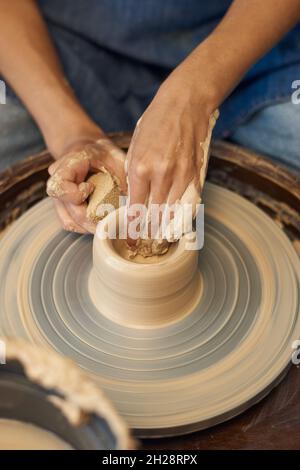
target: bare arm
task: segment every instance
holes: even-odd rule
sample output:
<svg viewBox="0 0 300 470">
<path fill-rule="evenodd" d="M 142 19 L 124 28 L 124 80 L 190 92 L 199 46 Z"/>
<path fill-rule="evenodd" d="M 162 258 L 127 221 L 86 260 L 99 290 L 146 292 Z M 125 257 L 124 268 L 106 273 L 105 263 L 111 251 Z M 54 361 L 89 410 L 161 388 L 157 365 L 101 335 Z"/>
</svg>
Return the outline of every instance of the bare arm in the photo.
<svg viewBox="0 0 300 470">
<path fill-rule="evenodd" d="M 193 178 L 197 179 L 202 161 L 202 151 L 199 145 L 205 139 L 209 114 L 218 107 L 250 67 L 278 41 L 290 29 L 300 20 L 300 0 L 235 0 L 216 30 L 176 69 L 163 84 L 150 106 L 144 114 L 129 153 L 129 177 L 132 202 L 144 202 L 151 190 L 153 202 L 164 202 L 170 193 L 173 200 L 178 199 Z M 1 21 L 0 38 L 0 72 L 11 85 L 34 117 L 52 154 L 57 158 L 69 151 L 80 150 L 88 143 L 103 135 L 102 130 L 86 115 L 67 84 L 58 58 L 39 10 L 34 0 L 0 0 Z M 60 200 L 72 214 L 69 223 L 75 218 L 74 204 L 80 205 L 81 214 L 76 220 L 83 220 L 84 206 L 79 204 L 87 194 L 87 187 L 81 194 L 77 185 L 84 181 L 89 166 L 81 164 L 71 174 L 68 168 L 68 155 L 64 157 L 51 171 L 54 177 L 61 177 Z M 113 166 L 120 172 L 122 168 L 121 154 Z M 99 164 L 107 163 L 107 152 L 102 153 Z M 69 218 L 65 212 L 61 219 Z M 92 153 L 97 153 L 97 147 Z"/>
<path fill-rule="evenodd" d="M 57 54 L 37 4 L 34 0 L 0 0 L 1 21 L 0 36 L 0 72 L 10 84 L 34 118 L 43 135 L 50 152 L 58 161 L 49 168 L 51 177 L 48 183 L 48 194 L 55 198 L 55 204 L 64 229 L 80 232 L 95 231 L 94 225 L 86 219 L 86 199 L 93 189 L 92 185 L 84 182 L 89 171 L 96 171 L 104 167 L 117 176 L 125 188 L 124 155 L 104 134 L 101 128 L 93 122 L 81 107 L 66 80 Z"/>
<path fill-rule="evenodd" d="M 35 0 L 0 0 L 1 21 L 0 36 L 0 72 L 16 92 L 32 115 L 39 127 L 49 148 L 56 158 L 77 140 L 92 139 L 101 135 L 101 131 L 91 120 L 80 106 L 66 80 L 56 52 L 41 14 Z"/>
<path fill-rule="evenodd" d="M 199 170 L 203 164 L 203 152 L 199 142 L 204 142 L 207 132 L 209 115 L 219 106 L 238 83 L 251 66 L 255 63 L 279 41 L 300 19 L 300 0 L 235 0 L 218 26 L 207 39 L 200 44 L 171 74 L 162 85 L 138 125 L 129 152 L 128 175 L 131 203 L 144 203 L 151 193 L 151 200 L 155 203 L 174 202 L 181 197 L 190 182 L 194 179 L 199 188 Z"/>
</svg>

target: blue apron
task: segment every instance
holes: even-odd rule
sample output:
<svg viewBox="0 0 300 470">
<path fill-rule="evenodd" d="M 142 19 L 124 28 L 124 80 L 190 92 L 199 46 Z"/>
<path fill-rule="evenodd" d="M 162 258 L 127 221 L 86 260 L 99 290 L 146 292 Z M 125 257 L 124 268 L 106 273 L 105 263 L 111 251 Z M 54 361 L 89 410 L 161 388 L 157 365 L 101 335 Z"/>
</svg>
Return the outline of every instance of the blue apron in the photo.
<svg viewBox="0 0 300 470">
<path fill-rule="evenodd" d="M 39 4 L 61 59 L 68 79 L 83 106 L 94 120 L 107 131 L 133 129 L 137 120 L 151 100 L 162 81 L 216 26 L 230 5 L 231 0 L 51 0 L 39 0 Z M 292 91 L 291 86 L 293 80 L 300 79 L 300 26 L 292 31 L 269 53 L 252 68 L 229 98 L 224 102 L 215 135 L 227 137 L 256 111 L 267 105 L 289 99 Z"/>
</svg>

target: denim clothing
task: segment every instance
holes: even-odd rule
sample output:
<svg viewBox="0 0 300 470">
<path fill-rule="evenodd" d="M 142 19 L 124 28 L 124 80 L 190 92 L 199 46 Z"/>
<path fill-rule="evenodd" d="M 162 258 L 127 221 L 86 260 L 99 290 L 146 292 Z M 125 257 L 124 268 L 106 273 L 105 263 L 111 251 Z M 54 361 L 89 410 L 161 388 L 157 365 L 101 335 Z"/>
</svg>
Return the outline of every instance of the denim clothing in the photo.
<svg viewBox="0 0 300 470">
<path fill-rule="evenodd" d="M 153 97 L 163 79 L 214 29 L 231 4 L 230 0 L 40 0 L 38 2 L 64 67 L 68 79 L 81 103 L 95 121 L 107 131 L 133 129 L 137 120 Z M 268 105 L 287 101 L 292 93 L 291 85 L 294 80 L 300 79 L 300 25 L 292 31 L 247 73 L 242 82 L 222 106 L 221 113 L 215 132 L 215 137 L 228 137 L 253 114 Z"/>
<path fill-rule="evenodd" d="M 269 155 L 277 161 L 299 171 L 300 173 L 300 158 L 299 154 L 300 144 L 300 105 L 292 104 L 291 102 L 287 102 L 267 107 L 257 113 L 249 120 L 238 128 L 232 136 L 232 140 L 241 145 L 251 148 L 255 151 Z M 0 171 L 12 164 L 29 155 L 31 155 L 44 148 L 43 140 L 41 135 L 35 124 L 29 114 L 22 105 L 14 100 L 8 99 L 6 105 L 0 105 Z"/>
<path fill-rule="evenodd" d="M 46 148 L 39 130 L 26 109 L 18 101 L 7 98 L 6 104 L 0 104 L 0 171 L 17 162 Z"/>
<path fill-rule="evenodd" d="M 106 131 L 131 130 L 155 94 L 162 81 L 216 26 L 231 4 L 230 0 L 37 0 L 63 65 L 67 77 L 79 100 L 90 116 Z M 227 137 L 256 150 L 273 156 L 281 161 L 286 161 L 295 167 L 299 167 L 298 151 L 300 135 L 299 131 L 300 121 L 299 105 L 292 105 L 290 100 L 292 92 L 292 82 L 300 78 L 300 24 L 291 32 L 249 71 L 240 84 L 222 105 L 220 118 L 214 131 L 214 137 Z M 12 91 L 8 88 L 8 105 L 0 105 L 0 166 L 40 149 L 43 145 L 42 139 L 35 125 Z"/>
<path fill-rule="evenodd" d="M 294 170 L 300 171 L 300 104 L 293 104 L 288 102 L 265 107 L 246 122 L 238 127 L 230 139 L 236 143 L 271 157 L 279 163 L 284 164 Z"/>
</svg>

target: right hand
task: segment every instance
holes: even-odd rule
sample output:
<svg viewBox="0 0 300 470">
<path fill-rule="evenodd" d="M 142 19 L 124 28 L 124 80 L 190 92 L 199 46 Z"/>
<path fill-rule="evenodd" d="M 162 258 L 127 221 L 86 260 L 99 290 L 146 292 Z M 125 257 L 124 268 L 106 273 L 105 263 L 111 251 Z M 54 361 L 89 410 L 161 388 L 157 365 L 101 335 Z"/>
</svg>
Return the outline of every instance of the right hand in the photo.
<svg viewBox="0 0 300 470">
<path fill-rule="evenodd" d="M 94 233 L 97 226 L 87 219 L 86 215 L 87 199 L 94 189 L 94 186 L 90 183 L 85 181 L 89 172 L 94 173 L 100 171 L 103 167 L 107 170 L 119 180 L 121 190 L 126 194 L 126 178 L 124 169 L 125 153 L 118 147 L 107 137 L 103 137 L 98 140 L 88 143 L 81 143 L 73 144 L 64 155 L 51 165 L 48 170 L 50 175 L 47 185 L 47 194 L 54 199 L 58 215 L 65 230 L 81 233 Z"/>
</svg>

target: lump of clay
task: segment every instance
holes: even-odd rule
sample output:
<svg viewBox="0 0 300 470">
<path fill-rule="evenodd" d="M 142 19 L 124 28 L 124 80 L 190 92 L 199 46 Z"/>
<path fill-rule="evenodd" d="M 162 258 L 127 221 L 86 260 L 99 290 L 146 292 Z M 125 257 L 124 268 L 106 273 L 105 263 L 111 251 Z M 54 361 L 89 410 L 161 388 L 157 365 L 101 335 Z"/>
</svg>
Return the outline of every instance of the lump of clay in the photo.
<svg viewBox="0 0 300 470">
<path fill-rule="evenodd" d="M 95 188 L 89 199 L 87 210 L 87 218 L 93 222 L 93 223 L 97 223 L 105 217 L 107 213 L 100 210 L 100 206 L 104 204 L 109 204 L 113 206 L 117 209 L 119 208 L 121 192 L 119 187 L 116 181 L 111 174 L 105 171 L 100 171 L 100 172 L 91 176 L 88 180 L 94 184 Z"/>
<path fill-rule="evenodd" d="M 121 192 L 118 184 L 111 174 L 106 171 L 100 171 L 100 172 L 91 176 L 88 181 L 93 183 L 95 188 L 89 199 L 87 210 L 87 215 L 88 219 L 95 223 L 97 223 L 107 215 L 107 212 L 99 211 L 101 204 L 110 204 L 118 210 L 120 201 L 119 199 Z M 132 247 L 127 246 L 128 259 L 131 259 L 138 255 L 140 255 L 145 258 L 157 255 L 164 255 L 168 250 L 169 246 L 169 242 L 165 240 L 139 239 L 136 244 Z"/>
</svg>

